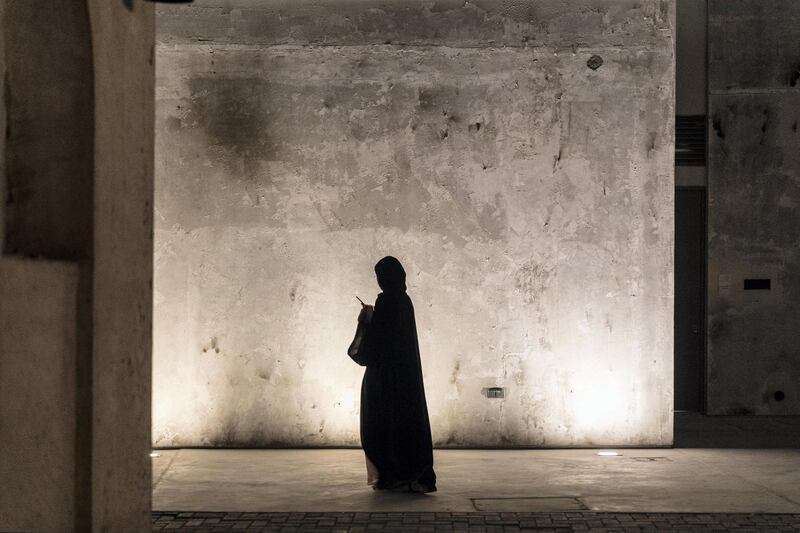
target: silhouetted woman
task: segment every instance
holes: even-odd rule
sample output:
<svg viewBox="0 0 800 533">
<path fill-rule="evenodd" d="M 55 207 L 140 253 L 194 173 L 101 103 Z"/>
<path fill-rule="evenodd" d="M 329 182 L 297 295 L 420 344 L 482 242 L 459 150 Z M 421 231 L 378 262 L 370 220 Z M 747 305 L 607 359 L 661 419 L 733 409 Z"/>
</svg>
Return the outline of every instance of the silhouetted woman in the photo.
<svg viewBox="0 0 800 533">
<path fill-rule="evenodd" d="M 377 281 L 383 292 L 378 295 L 375 306 L 363 305 L 358 321 L 356 336 L 347 353 L 358 364 L 366 367 L 362 383 L 360 420 L 362 445 L 366 456 L 369 484 L 378 489 L 410 490 L 416 492 L 432 492 L 436 490 L 436 476 L 433 469 L 432 440 L 425 396 L 413 305 L 406 292 L 405 271 L 397 259 L 391 256 L 382 258 L 375 266 Z"/>
</svg>

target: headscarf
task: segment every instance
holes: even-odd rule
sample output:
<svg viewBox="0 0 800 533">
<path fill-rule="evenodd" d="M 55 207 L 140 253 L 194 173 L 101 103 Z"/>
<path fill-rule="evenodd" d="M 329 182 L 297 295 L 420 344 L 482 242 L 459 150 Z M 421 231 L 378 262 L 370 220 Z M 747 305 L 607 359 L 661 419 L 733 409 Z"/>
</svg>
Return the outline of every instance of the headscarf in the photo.
<svg viewBox="0 0 800 533">
<path fill-rule="evenodd" d="M 391 256 L 387 256 L 377 262 L 374 268 L 379 285 L 384 292 L 393 292 L 406 291 L 406 274 L 399 260 Z"/>
</svg>

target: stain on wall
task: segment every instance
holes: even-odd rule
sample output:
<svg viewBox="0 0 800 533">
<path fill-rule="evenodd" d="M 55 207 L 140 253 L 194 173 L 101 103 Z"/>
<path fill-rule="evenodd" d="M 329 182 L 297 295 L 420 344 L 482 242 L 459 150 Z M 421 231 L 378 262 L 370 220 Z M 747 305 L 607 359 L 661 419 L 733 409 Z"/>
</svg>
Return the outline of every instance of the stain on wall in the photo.
<svg viewBox="0 0 800 533">
<path fill-rule="evenodd" d="M 92 242 L 92 166 L 94 128 L 93 79 L 91 42 L 86 37 L 89 31 L 89 17 L 85 6 L 76 7 L 74 2 L 60 0 L 49 3 L 46 11 L 39 2 L 11 2 L 5 10 L 4 45 L 6 51 L 3 98 L 7 109 L 5 136 L 5 174 L 1 200 L 4 205 L 4 227 L 3 253 L 45 258 L 74 260 L 90 257 Z"/>
<path fill-rule="evenodd" d="M 403 261 L 416 311 L 434 441 L 439 446 L 576 446 L 597 444 L 668 445 L 672 439 L 673 57 L 673 6 L 671 1 L 538 2 L 434 2 L 412 8 L 410 2 L 330 2 L 309 6 L 278 2 L 207 2 L 160 8 L 157 58 L 155 304 L 153 440 L 159 446 L 358 446 L 358 400 L 362 370 L 346 357 L 359 307 L 354 295 L 373 300 L 378 291 L 371 266 L 390 253 Z M 504 398 L 487 398 L 484 389 L 504 386 Z"/>
<path fill-rule="evenodd" d="M 795 31 L 800 20 L 800 5 L 791 1 L 760 2 L 743 0 L 727 1 L 709 1 L 709 61 L 710 107 L 712 130 L 709 134 L 709 273 L 708 412 L 714 414 L 799 414 L 800 406 L 800 357 L 795 335 L 800 327 L 800 248 L 800 140 L 796 125 L 800 117 L 800 91 L 792 83 L 792 75 L 800 58 Z M 744 279 L 771 279 L 770 290 L 744 290 Z"/>
</svg>

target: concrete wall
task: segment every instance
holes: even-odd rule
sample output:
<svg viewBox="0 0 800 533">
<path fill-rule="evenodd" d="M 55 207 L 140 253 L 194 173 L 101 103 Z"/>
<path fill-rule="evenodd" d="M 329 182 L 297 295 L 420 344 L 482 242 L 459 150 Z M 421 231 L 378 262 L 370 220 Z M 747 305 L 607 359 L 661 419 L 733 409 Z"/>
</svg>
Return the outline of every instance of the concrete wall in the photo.
<svg viewBox="0 0 800 533">
<path fill-rule="evenodd" d="M 5 200 L 5 253 L 73 259 L 86 256 L 91 243 L 93 118 L 92 64 L 89 19 L 84 3 L 65 0 L 48 1 L 11 0 L 6 3 L 6 23 L 5 32 L 8 121 L 5 133 L 8 149 L 6 163 L 8 172 Z"/>
<path fill-rule="evenodd" d="M 0 255 L 5 248 L 5 243 L 6 209 L 5 204 L 7 184 L 6 161 L 6 135 L 0 135 Z M 7 89 L 6 73 L 7 69 L 6 64 L 6 2 L 0 2 L 0 31 L 3 33 L 0 36 L 0 73 L 2 73 L 2 87 L 4 94 Z M 7 110 L 6 97 L 0 103 L 0 131 L 5 131 L 7 126 Z"/>
<path fill-rule="evenodd" d="M 140 0 L 124 3 L 101 0 L 84 2 L 14 0 L 0 3 L 0 63 L 5 97 L 0 100 L 0 170 L 0 217 L 4 244 L 0 258 L 0 443 L 0 531 L 145 531 L 150 529 L 150 384 L 152 279 L 153 51 L 154 13 L 152 5 Z"/>
<path fill-rule="evenodd" d="M 708 411 L 713 414 L 800 414 L 800 355 L 797 348 L 797 332 L 800 328 L 800 249 L 797 245 L 800 240 L 800 103 L 800 4 L 792 0 L 761 2 L 757 0 L 709 0 L 709 81 L 711 118 L 709 172 L 709 280 Z M 771 291 L 743 291 L 744 278 L 771 278 Z M 784 394 L 782 402 L 775 398 L 778 391 Z"/>
<path fill-rule="evenodd" d="M 129 9 L 123 2 L 88 0 L 91 18 L 95 77 L 96 142 L 94 158 L 95 183 L 93 300 L 92 433 L 91 495 L 92 505 L 92 529 L 98 531 L 145 531 L 151 529 L 151 469 L 150 450 L 151 406 L 153 210 L 154 58 L 155 13 L 151 2 L 133 1 Z"/>
<path fill-rule="evenodd" d="M 0 477 L 3 481 L 3 488 L 0 492 L 0 531 L 72 531 L 74 523 L 76 418 L 76 348 L 78 267 L 73 263 L 10 258 L 4 257 L 0 259 L 0 373 L 0 425 L 3 452 L 0 456 Z"/>
<path fill-rule="evenodd" d="M 91 281 L 93 116 L 92 63 L 88 11 L 84 3 L 61 0 L 54 2 L 12 0 L 2 3 L 2 49 L 3 109 L 0 190 L 0 227 L 2 231 L 0 265 L 0 437 L 3 451 L 0 466 L 3 489 L 0 498 L 0 531 L 65 531 L 83 528 L 88 511 L 85 501 L 90 452 L 91 390 L 86 388 L 86 371 L 91 365 L 91 292 L 84 290 Z"/>
<path fill-rule="evenodd" d="M 707 115 L 707 0 L 676 0 L 676 58 L 675 115 Z M 675 181 L 677 186 L 706 186 L 706 168 L 695 166 L 675 166 Z"/>
<path fill-rule="evenodd" d="M 409 273 L 409 293 L 415 302 L 431 420 L 437 446 L 497 446 L 669 445 L 672 438 L 672 331 L 674 6 L 672 1 L 427 2 L 328 1 L 309 4 L 278 1 L 203 1 L 187 6 L 161 7 L 158 16 L 156 156 L 156 221 L 153 440 L 159 446 L 271 446 L 358 445 L 358 388 L 362 371 L 345 356 L 359 307 L 353 295 L 372 300 L 378 291 L 371 266 L 386 253 L 399 257 Z M 506 387 L 506 399 L 487 399 L 480 391 L 487 386 Z M 596 54 L 603 62 L 595 71 L 587 65 Z"/>
<path fill-rule="evenodd" d="M 707 72 L 706 68 L 707 52 L 707 0 L 676 0 L 676 63 L 675 114 L 680 115 L 701 115 L 706 113 L 707 86 Z"/>
</svg>

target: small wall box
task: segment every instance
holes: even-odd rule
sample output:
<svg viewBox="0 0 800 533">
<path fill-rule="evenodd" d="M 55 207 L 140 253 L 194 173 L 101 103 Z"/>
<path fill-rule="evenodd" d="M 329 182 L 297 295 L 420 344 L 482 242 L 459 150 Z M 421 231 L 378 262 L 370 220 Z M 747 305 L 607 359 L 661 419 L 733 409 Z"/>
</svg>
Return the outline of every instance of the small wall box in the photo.
<svg viewBox="0 0 800 533">
<path fill-rule="evenodd" d="M 771 279 L 744 279 L 744 283 L 743 290 L 771 290 Z"/>
<path fill-rule="evenodd" d="M 504 389 L 501 387 L 490 387 L 484 390 L 487 398 L 504 398 Z"/>
</svg>

